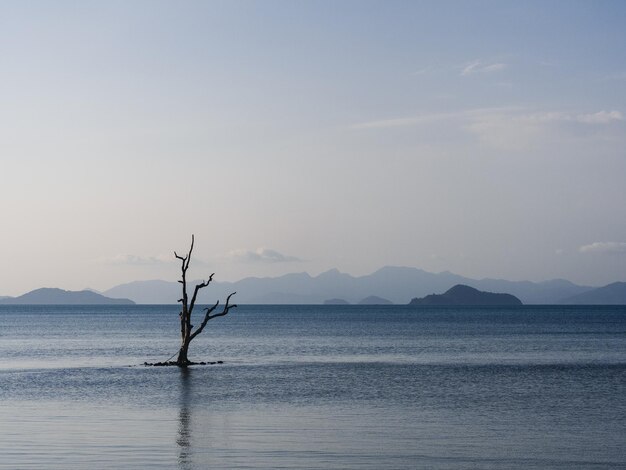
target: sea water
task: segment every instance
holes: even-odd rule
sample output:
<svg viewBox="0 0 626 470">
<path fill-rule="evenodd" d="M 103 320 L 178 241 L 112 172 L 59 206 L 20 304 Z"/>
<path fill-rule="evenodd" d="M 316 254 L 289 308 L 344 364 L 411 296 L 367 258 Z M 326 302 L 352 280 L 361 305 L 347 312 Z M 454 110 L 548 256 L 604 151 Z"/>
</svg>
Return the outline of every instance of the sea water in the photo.
<svg viewBox="0 0 626 470">
<path fill-rule="evenodd" d="M 439 469 L 626 468 L 626 307 L 417 308 L 406 306 L 242 306 L 208 324 L 206 330 L 191 343 L 190 359 L 225 362 L 211 366 L 177 367 L 144 367 L 143 362 L 165 361 L 178 350 L 178 306 L 0 306 L 0 469 L 195 469 L 218 468 L 261 469 Z"/>
</svg>

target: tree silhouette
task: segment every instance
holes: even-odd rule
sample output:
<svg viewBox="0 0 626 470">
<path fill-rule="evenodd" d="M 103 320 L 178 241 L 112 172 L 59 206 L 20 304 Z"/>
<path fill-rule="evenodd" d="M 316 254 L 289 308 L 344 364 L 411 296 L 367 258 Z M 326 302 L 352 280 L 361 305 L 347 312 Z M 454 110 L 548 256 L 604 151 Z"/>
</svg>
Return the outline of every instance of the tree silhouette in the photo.
<svg viewBox="0 0 626 470">
<path fill-rule="evenodd" d="M 222 316 L 227 315 L 230 309 L 237 307 L 236 303 L 232 305 L 229 302 L 235 291 L 228 296 L 221 312 L 217 313 L 212 313 L 219 307 L 219 300 L 211 307 L 205 308 L 205 315 L 200 325 L 194 331 L 194 325 L 191 324 L 191 318 L 196 303 L 198 292 L 209 285 L 213 279 L 214 273 L 209 276 L 208 280 L 196 285 L 190 301 L 187 292 L 187 281 L 186 276 L 189 266 L 194 245 L 194 235 L 192 235 L 191 244 L 188 254 L 185 256 L 180 256 L 174 251 L 174 256 L 182 262 L 181 269 L 182 273 L 181 278 L 178 282 L 182 284 L 182 298 L 177 301 L 181 303 L 180 319 L 181 337 L 181 344 L 175 364 L 181 367 L 185 367 L 194 363 L 188 360 L 188 351 L 191 341 L 202 332 L 209 320 Z"/>
</svg>

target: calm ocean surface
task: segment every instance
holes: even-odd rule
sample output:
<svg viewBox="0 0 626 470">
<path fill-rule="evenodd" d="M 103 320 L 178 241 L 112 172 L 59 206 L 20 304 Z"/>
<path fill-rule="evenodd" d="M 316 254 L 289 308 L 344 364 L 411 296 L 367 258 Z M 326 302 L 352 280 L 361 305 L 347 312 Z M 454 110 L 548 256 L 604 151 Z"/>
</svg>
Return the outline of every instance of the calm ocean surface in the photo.
<svg viewBox="0 0 626 470">
<path fill-rule="evenodd" d="M 0 469 L 416 469 L 583 469 L 626 468 L 626 307 L 413 308 L 406 306 L 243 306 L 212 322 L 190 347 L 191 360 L 223 360 L 223 365 L 193 367 L 186 371 L 173 367 L 143 367 L 142 362 L 164 361 L 178 349 L 178 306 L 0 306 Z"/>
</svg>

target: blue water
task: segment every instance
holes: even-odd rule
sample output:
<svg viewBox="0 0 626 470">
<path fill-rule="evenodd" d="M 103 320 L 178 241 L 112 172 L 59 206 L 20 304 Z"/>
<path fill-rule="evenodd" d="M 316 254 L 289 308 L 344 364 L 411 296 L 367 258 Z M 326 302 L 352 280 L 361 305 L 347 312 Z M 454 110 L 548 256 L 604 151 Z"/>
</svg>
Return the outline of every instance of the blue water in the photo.
<svg viewBox="0 0 626 470">
<path fill-rule="evenodd" d="M 96 307 L 0 306 L 0 469 L 114 469 L 125 468 L 186 469 L 224 468 L 285 469 L 433 469 L 626 468 L 626 307 L 413 308 L 406 306 L 243 306 L 211 322 L 191 346 L 190 355 L 194 360 L 225 361 L 222 365 L 192 367 L 188 369 L 143 367 L 141 363 L 167 360 L 178 348 L 177 306 L 100 306 Z"/>
</svg>

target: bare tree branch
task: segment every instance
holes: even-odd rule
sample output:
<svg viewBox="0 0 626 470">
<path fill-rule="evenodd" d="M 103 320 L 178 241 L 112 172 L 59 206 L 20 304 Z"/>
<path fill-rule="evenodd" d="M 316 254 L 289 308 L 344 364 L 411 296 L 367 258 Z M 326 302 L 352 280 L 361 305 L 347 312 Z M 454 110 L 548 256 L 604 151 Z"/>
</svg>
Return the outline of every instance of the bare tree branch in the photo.
<svg viewBox="0 0 626 470">
<path fill-rule="evenodd" d="M 207 281 L 204 281 L 200 284 L 196 285 L 194 291 L 189 308 L 189 314 L 190 316 L 192 312 L 195 305 L 196 300 L 199 290 L 208 286 L 212 281 L 215 273 L 212 273 L 209 277 Z"/>
<path fill-rule="evenodd" d="M 205 309 L 206 311 L 205 317 L 200 325 L 192 335 L 191 334 L 190 340 L 191 340 L 201 333 L 204 328 L 210 319 L 210 313 L 214 311 L 218 306 L 219 304 L 219 299 L 213 306 Z"/>
<path fill-rule="evenodd" d="M 182 291 L 183 296 L 182 299 L 183 311 L 183 315 L 186 325 L 185 327 L 187 332 L 190 332 L 190 312 L 188 309 L 188 297 L 186 285 L 186 273 L 188 269 L 191 258 L 191 254 L 193 250 L 194 242 L 194 236 L 192 233 L 192 239 L 190 248 L 187 257 L 182 257 L 178 255 L 175 251 L 175 258 L 181 259 L 182 263 L 181 269 L 182 273 L 181 277 Z"/>
<path fill-rule="evenodd" d="M 194 236 L 192 233 L 192 239 L 190 248 L 188 254 L 186 258 L 186 266 L 184 267 L 184 271 L 186 271 L 188 269 L 191 258 L 192 250 L 193 252 L 194 242 Z M 183 263 L 184 265 L 184 260 Z"/>
<path fill-rule="evenodd" d="M 224 307 L 222 312 L 211 316 L 210 315 L 207 321 L 212 319 L 215 318 L 228 314 L 229 310 L 238 306 L 236 304 L 230 305 L 229 304 L 230 298 L 237 293 L 235 291 L 228 296 Z"/>
<path fill-rule="evenodd" d="M 211 313 L 220 305 L 218 300 L 212 307 L 204 309 L 206 310 L 205 317 L 201 324 L 191 336 L 191 339 L 200 334 L 208 322 L 209 320 L 226 315 L 227 315 L 230 309 L 238 307 L 236 304 L 231 305 L 229 304 L 230 298 L 236 293 L 234 292 L 228 296 L 222 312 L 211 316 Z"/>
</svg>

